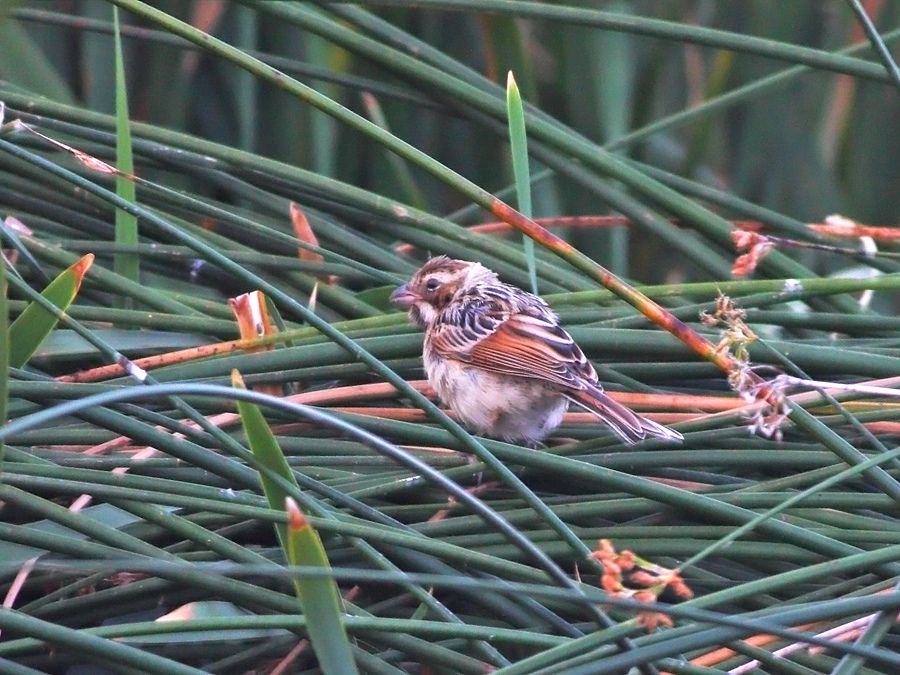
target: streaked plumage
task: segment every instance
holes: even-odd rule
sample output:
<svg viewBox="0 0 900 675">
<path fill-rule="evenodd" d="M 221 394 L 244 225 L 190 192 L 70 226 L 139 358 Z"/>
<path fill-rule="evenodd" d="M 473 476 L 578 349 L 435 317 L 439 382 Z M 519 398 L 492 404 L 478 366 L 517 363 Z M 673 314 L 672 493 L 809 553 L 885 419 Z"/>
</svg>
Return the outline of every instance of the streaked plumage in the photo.
<svg viewBox="0 0 900 675">
<path fill-rule="evenodd" d="M 681 434 L 640 416 L 604 394 L 594 368 L 568 333 L 559 326 L 557 316 L 541 298 L 498 280 L 496 274 L 479 264 L 440 256 L 427 261 L 408 282 L 391 294 L 392 301 L 408 310 L 411 320 L 425 330 L 423 361 L 428 380 L 441 399 L 470 427 L 479 433 L 534 445 L 558 427 L 570 401 L 595 414 L 628 444 L 652 436 L 681 441 Z"/>
</svg>

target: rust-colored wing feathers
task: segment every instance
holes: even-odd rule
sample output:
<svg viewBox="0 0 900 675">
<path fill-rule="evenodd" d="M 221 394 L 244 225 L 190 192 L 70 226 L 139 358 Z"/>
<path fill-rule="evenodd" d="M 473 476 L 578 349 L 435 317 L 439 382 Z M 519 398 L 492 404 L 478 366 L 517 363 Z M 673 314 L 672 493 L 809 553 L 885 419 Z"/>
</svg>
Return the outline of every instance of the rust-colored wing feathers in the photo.
<svg viewBox="0 0 900 675">
<path fill-rule="evenodd" d="M 475 325 L 468 323 L 445 323 L 433 330 L 429 340 L 430 347 L 443 357 L 458 360 L 495 373 L 545 380 L 562 388 L 582 388 L 584 383 L 596 383 L 596 372 L 570 336 L 551 319 L 523 314 L 516 314 L 507 318 L 495 315 L 490 321 L 483 318 Z"/>
<path fill-rule="evenodd" d="M 569 400 L 596 415 L 628 443 L 638 442 L 649 435 L 681 441 L 681 434 L 638 415 L 608 396 L 599 383 L 596 371 L 569 334 L 557 324 L 555 315 L 544 307 L 536 307 L 530 312 L 511 313 L 497 305 L 495 311 L 486 311 L 484 306 L 465 308 L 432 329 L 428 337 L 428 347 L 444 358 L 460 361 L 494 373 L 542 380 L 558 387 Z"/>
</svg>

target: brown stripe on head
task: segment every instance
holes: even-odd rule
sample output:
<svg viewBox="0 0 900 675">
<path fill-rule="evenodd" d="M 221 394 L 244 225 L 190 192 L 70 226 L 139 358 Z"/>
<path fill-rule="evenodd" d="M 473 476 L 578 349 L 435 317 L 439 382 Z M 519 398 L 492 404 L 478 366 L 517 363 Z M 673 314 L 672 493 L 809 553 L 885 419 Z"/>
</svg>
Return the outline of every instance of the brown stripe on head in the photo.
<svg viewBox="0 0 900 675">
<path fill-rule="evenodd" d="M 416 274 L 416 276 L 425 275 L 437 272 L 446 272 L 455 273 L 475 263 L 450 258 L 444 255 L 440 255 L 432 258 L 425 262 Z"/>
<path fill-rule="evenodd" d="M 446 256 L 437 256 L 427 261 L 413 276 L 409 283 L 409 287 L 420 299 L 430 307 L 420 307 L 423 317 L 429 314 L 429 308 L 438 311 L 449 305 L 458 289 L 464 285 L 469 272 L 474 267 L 482 267 L 477 263 L 453 259 Z"/>
<path fill-rule="evenodd" d="M 410 319 L 423 328 L 433 323 L 442 311 L 452 303 L 460 290 L 467 290 L 479 285 L 494 283 L 497 279 L 495 274 L 478 263 L 454 259 L 444 256 L 437 256 L 429 260 L 415 273 L 407 284 L 394 293 L 402 292 L 402 306 L 410 308 Z"/>
</svg>

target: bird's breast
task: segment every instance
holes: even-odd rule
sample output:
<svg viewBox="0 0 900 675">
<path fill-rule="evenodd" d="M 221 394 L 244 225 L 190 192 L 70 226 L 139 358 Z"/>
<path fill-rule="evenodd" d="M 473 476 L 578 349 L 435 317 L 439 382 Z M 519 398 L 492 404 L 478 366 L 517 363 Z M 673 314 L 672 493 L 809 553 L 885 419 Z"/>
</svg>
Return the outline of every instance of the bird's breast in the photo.
<svg viewBox="0 0 900 675">
<path fill-rule="evenodd" d="M 445 358 L 426 348 L 423 354 L 424 367 L 430 384 L 444 404 L 454 411 L 462 422 L 477 432 L 513 441 L 524 440 L 530 444 L 539 441 L 560 423 L 567 404 L 561 393 L 539 380 L 504 375 L 487 371 L 456 360 Z"/>
</svg>

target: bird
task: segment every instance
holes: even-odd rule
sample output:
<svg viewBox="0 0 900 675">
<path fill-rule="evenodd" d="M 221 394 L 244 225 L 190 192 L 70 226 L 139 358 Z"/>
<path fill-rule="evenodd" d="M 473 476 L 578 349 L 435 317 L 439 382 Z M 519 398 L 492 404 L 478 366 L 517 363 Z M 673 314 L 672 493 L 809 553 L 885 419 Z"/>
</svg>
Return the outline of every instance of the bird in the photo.
<svg viewBox="0 0 900 675">
<path fill-rule="evenodd" d="M 499 280 L 498 275 L 478 262 L 453 259 L 443 255 L 431 258 L 390 296 L 391 303 L 407 310 L 410 321 L 424 330 L 423 365 L 429 383 L 439 397 L 465 425 L 479 434 L 536 448 L 561 422 L 570 402 L 589 411 L 612 430 L 618 438 L 630 445 L 652 436 L 680 443 L 684 437 L 678 432 L 639 415 L 605 394 L 594 367 L 567 331 L 561 327 L 557 315 L 542 298 Z"/>
</svg>

